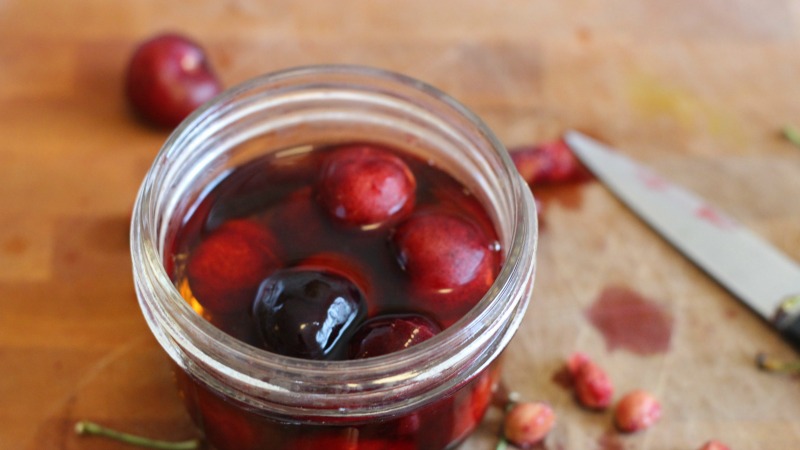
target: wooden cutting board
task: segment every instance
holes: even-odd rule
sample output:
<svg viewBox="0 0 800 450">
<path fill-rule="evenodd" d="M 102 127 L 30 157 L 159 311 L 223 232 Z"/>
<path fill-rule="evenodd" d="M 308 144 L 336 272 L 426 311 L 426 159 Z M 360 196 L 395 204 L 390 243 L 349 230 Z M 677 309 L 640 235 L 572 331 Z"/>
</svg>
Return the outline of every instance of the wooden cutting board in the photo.
<svg viewBox="0 0 800 450">
<path fill-rule="evenodd" d="M 588 2 L 579 0 L 481 2 L 477 1 L 236 1 L 154 2 L 7 0 L 0 3 L 0 369 L 0 449 L 117 449 L 121 444 L 73 436 L 72 427 L 78 419 L 90 419 L 133 432 L 166 439 L 180 439 L 196 435 L 174 392 L 166 360 L 141 318 L 132 285 L 127 236 L 129 215 L 136 189 L 166 134 L 131 119 L 120 93 L 124 65 L 137 42 L 162 30 L 181 30 L 204 44 L 226 86 L 268 71 L 302 64 L 339 62 L 373 65 L 406 73 L 442 88 L 478 113 L 510 147 L 552 140 L 569 126 L 591 132 L 702 195 L 800 261 L 800 152 L 777 134 L 785 123 L 800 123 L 800 7 L 796 1 L 697 0 Z M 800 449 L 800 389 L 796 378 L 759 372 L 752 361 L 759 351 L 790 359 L 798 356 L 746 309 L 659 238 L 595 182 L 538 192 L 546 207 L 539 245 L 537 284 L 529 311 L 506 355 L 506 382 L 525 399 L 548 401 L 558 413 L 558 423 L 542 449 L 694 449 L 713 437 L 736 449 Z M 664 418 L 647 432 L 626 436 L 614 433 L 610 414 L 584 412 L 554 377 L 573 350 L 588 353 L 610 373 L 619 395 L 636 387 L 651 391 L 663 402 Z M 593 325 L 589 312 L 595 306 L 621 324 L 636 322 L 610 301 L 635 297 L 668 321 L 665 334 L 637 349 Z M 464 449 L 493 449 L 500 415 L 494 410 Z"/>
</svg>

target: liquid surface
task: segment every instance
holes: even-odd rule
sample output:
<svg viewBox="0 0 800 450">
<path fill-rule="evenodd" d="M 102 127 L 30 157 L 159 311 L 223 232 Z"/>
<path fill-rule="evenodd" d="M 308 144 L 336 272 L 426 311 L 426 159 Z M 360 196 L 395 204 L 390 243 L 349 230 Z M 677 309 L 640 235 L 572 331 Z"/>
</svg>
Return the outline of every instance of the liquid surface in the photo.
<svg viewBox="0 0 800 450">
<path fill-rule="evenodd" d="M 428 163 L 392 148 L 351 143 L 344 146 L 280 152 L 253 161 L 228 172 L 215 183 L 199 201 L 175 237 L 173 259 L 167 262 L 182 293 L 200 314 L 222 330 L 250 344 L 275 351 L 275 346 L 264 346 L 264 329 L 253 314 L 253 303 L 261 286 L 274 272 L 293 267 L 343 276 L 364 294 L 366 313 L 341 334 L 349 337 L 361 323 L 377 316 L 414 313 L 426 316 L 444 328 L 455 322 L 478 302 L 499 272 L 501 251 L 493 225 L 484 208 L 468 190 L 447 173 Z M 380 157 L 401 169 L 374 171 L 362 179 L 350 168 L 362 158 L 381 162 Z M 399 198 L 405 203 L 389 208 L 369 197 L 382 195 L 388 184 L 391 202 Z M 344 213 L 341 209 L 368 208 L 376 204 L 384 209 L 377 215 Z M 338 167 L 348 167 L 341 185 L 329 174 Z M 288 352 L 294 354 L 342 355 L 341 351 L 327 350 L 323 352 Z M 407 236 L 410 227 L 415 238 L 413 246 L 397 239 Z M 381 185 L 383 171 L 387 177 L 404 177 L 399 185 L 396 179 Z M 382 223 L 364 222 L 361 217 L 382 217 Z M 324 316 L 332 311 L 308 311 L 309 317 Z M 318 326 L 296 317 L 291 322 Z M 413 189 L 401 196 L 398 189 Z M 426 229 L 417 223 L 436 224 Z M 346 195 L 340 205 L 336 199 Z M 471 255 L 466 264 L 464 254 Z"/>
</svg>

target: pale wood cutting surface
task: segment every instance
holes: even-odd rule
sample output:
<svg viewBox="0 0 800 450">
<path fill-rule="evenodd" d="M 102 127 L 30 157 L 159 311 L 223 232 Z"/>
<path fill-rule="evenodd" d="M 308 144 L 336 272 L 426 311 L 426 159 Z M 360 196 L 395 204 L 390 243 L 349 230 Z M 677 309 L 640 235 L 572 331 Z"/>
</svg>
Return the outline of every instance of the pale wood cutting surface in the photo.
<svg viewBox="0 0 800 450">
<path fill-rule="evenodd" d="M 373 65 L 403 72 L 440 87 L 480 114 L 509 147 L 551 140 L 569 126 L 589 131 L 700 193 L 794 258 L 800 261 L 800 152 L 777 134 L 785 123 L 800 123 L 800 2 L 787 0 L 505 1 L 197 1 L 189 2 L 78 0 L 0 0 L 0 449 L 117 449 L 123 445 L 72 435 L 75 420 L 90 419 L 154 437 L 181 439 L 195 434 L 174 393 L 166 359 L 142 320 L 132 286 L 127 236 L 129 213 L 138 184 L 168 133 L 148 128 L 130 117 L 121 94 L 122 70 L 136 43 L 164 29 L 184 32 L 204 44 L 226 86 L 268 71 L 301 64 L 341 62 Z M 734 449 L 800 449 L 800 380 L 757 372 L 752 357 L 761 350 L 789 359 L 797 355 L 747 310 L 653 233 L 595 182 L 551 193 L 540 239 L 536 293 L 528 314 L 506 357 L 506 379 L 524 398 L 550 401 L 560 417 L 544 449 L 695 449 L 710 437 L 724 440 Z M 635 388 L 648 389 L 663 401 L 664 417 L 652 430 L 629 436 L 615 436 L 608 413 L 591 414 L 576 407 L 571 394 L 551 379 L 568 355 L 577 349 L 589 354 L 609 371 L 619 394 Z M 660 304 L 675 321 L 668 351 L 645 356 L 606 345 L 600 332 L 587 321 L 585 311 L 608 286 L 623 286 Z M 493 414 L 463 449 L 493 449 L 498 414 Z"/>
</svg>

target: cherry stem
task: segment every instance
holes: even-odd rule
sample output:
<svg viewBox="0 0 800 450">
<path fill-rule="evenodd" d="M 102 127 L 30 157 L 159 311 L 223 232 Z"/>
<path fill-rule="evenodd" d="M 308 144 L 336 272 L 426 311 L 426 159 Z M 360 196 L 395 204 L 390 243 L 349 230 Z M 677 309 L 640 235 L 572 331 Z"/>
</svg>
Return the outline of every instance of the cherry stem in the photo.
<svg viewBox="0 0 800 450">
<path fill-rule="evenodd" d="M 800 373 L 800 359 L 791 361 L 786 361 L 773 356 L 768 355 L 764 353 L 759 353 L 756 357 L 756 363 L 758 368 L 765 371 L 770 372 L 793 373 Z"/>
<path fill-rule="evenodd" d="M 516 404 L 519 398 L 519 394 L 516 392 L 510 392 L 508 395 L 508 399 L 506 404 L 504 408 L 504 415 L 507 415 Z M 506 438 L 503 425 L 501 428 L 499 434 L 498 442 L 494 450 L 504 450 L 508 449 L 509 444 Z"/>
<path fill-rule="evenodd" d="M 506 450 L 508 447 L 508 442 L 503 434 L 501 434 L 497 445 L 494 450 Z"/>
<path fill-rule="evenodd" d="M 800 148 L 800 130 L 790 125 L 785 125 L 782 130 L 783 136 L 790 142 L 796 146 Z"/>
<path fill-rule="evenodd" d="M 200 441 L 197 439 L 175 442 L 155 440 L 114 430 L 89 421 L 80 421 L 75 426 L 75 432 L 80 435 L 99 436 L 115 440 L 132 445 L 148 448 L 163 450 L 194 450 L 200 448 Z"/>
</svg>

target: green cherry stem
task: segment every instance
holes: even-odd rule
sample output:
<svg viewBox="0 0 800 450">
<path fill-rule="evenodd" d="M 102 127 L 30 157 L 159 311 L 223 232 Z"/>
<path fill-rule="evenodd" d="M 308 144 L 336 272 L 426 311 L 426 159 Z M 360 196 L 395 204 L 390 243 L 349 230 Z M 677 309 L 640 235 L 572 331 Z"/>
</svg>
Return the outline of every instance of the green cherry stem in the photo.
<svg viewBox="0 0 800 450">
<path fill-rule="evenodd" d="M 796 146 L 800 148 L 800 130 L 790 125 L 785 125 L 782 130 L 783 136 L 790 142 Z"/>
<path fill-rule="evenodd" d="M 161 450 L 194 450 L 200 448 L 200 440 L 196 439 L 174 442 L 155 440 L 117 431 L 89 421 L 80 421 L 75 426 L 75 432 L 80 435 L 100 436 L 136 446 Z"/>
<path fill-rule="evenodd" d="M 770 372 L 793 373 L 800 373 L 800 360 L 786 361 L 773 356 L 768 355 L 764 353 L 759 353 L 756 358 L 756 363 L 758 368 L 765 371 Z"/>
<path fill-rule="evenodd" d="M 507 450 L 508 448 L 508 442 L 503 434 L 502 433 L 495 448 L 495 450 Z"/>
</svg>

